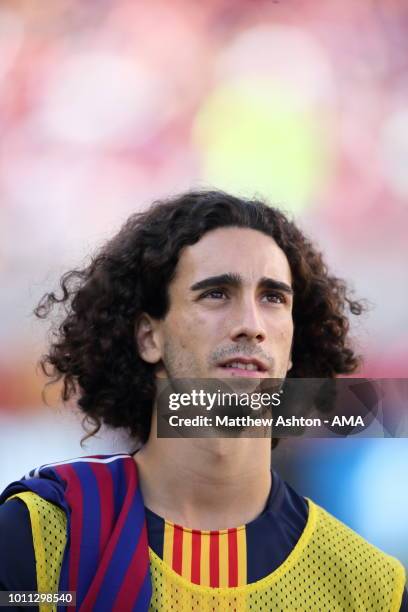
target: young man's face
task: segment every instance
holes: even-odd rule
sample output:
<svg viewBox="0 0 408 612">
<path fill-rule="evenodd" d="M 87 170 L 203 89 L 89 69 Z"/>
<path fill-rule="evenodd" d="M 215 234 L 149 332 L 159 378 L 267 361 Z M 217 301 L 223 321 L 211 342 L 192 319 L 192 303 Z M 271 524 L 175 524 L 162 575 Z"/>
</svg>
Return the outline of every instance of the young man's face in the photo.
<svg viewBox="0 0 408 612">
<path fill-rule="evenodd" d="M 209 232 L 197 243 L 184 249 L 181 254 L 174 278 L 169 287 L 170 309 L 163 320 L 155 322 L 154 333 L 157 359 L 148 359 L 157 362 L 157 376 L 167 378 L 227 378 L 231 377 L 274 378 L 284 377 L 290 367 L 290 354 L 293 335 L 291 273 L 288 261 L 284 253 L 272 238 L 256 230 L 232 227 L 217 229 Z"/>
</svg>

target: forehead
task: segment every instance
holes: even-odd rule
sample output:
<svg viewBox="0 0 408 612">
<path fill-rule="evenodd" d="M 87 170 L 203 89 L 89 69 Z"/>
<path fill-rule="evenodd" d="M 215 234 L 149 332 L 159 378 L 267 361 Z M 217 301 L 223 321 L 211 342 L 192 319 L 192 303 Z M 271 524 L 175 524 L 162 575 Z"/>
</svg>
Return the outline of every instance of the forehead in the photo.
<svg viewBox="0 0 408 612">
<path fill-rule="evenodd" d="M 270 277 L 291 285 L 291 273 L 289 263 L 285 254 L 273 238 L 257 230 L 236 227 L 218 228 L 207 233 L 196 243 L 182 250 L 177 267 L 175 280 L 188 282 L 201 280 L 207 277 L 227 273 L 239 273 L 245 281 L 254 282 L 263 277 Z"/>
</svg>

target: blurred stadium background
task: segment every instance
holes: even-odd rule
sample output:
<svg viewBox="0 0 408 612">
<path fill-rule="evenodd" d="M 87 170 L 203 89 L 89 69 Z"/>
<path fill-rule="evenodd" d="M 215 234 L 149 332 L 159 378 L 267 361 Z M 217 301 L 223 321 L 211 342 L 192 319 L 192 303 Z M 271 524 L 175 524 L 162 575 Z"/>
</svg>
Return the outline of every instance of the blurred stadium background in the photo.
<svg viewBox="0 0 408 612">
<path fill-rule="evenodd" d="M 372 303 L 370 313 L 352 329 L 360 352 L 366 357 L 361 376 L 408 377 L 408 240 L 408 4 L 403 0 L 334 0 L 325 3 L 306 0 L 210 0 L 200 3 L 181 0 L 140 3 L 123 0 L 36 2 L 32 0 L 3 0 L 0 7 L 0 258 L 1 289 L 0 346 L 0 487 L 36 464 L 97 451 L 121 450 L 129 444 L 121 434 L 104 435 L 80 449 L 80 427 L 73 411 L 42 407 L 41 393 L 43 382 L 34 365 L 46 342 L 46 326 L 34 320 L 30 312 L 45 291 L 56 287 L 60 273 L 79 264 L 122 224 L 127 215 L 148 205 L 152 200 L 193 187 L 218 187 L 247 195 L 261 194 L 291 213 L 320 244 L 334 273 L 351 280 L 357 294 Z M 289 481 L 383 549 L 400 557 L 408 567 L 407 485 L 408 459 L 407 439 L 292 440 L 280 445 L 275 462 Z M 58 404 L 54 391 L 50 404 Z"/>
</svg>

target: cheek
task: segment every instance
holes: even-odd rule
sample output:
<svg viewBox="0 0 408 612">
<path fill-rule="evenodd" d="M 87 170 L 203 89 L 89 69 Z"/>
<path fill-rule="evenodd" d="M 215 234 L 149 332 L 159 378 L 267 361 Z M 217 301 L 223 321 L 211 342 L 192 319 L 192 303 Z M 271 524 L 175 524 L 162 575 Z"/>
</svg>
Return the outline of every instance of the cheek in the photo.
<svg viewBox="0 0 408 612">
<path fill-rule="evenodd" d="M 216 333 L 219 327 L 226 323 L 226 316 L 221 312 L 217 312 L 211 311 L 207 312 L 203 312 L 199 309 L 195 309 L 190 312 L 185 312 L 181 317 L 180 315 L 176 317 L 174 323 L 178 333 L 180 334 L 198 337 L 206 337 L 212 333 Z"/>
<path fill-rule="evenodd" d="M 211 339 L 219 336 L 217 329 L 214 324 L 209 325 L 208 319 L 201 317 L 195 317 L 190 319 L 186 317 L 179 329 L 179 337 L 184 347 L 191 349 L 197 354 L 202 353 L 204 348 L 211 343 Z"/>
<path fill-rule="evenodd" d="M 270 329 L 270 336 L 272 343 L 277 343 L 283 348 L 290 347 L 292 342 L 294 329 L 292 318 L 290 316 L 290 319 L 285 317 L 279 320 L 274 321 L 274 322 Z"/>
<path fill-rule="evenodd" d="M 189 313 L 180 314 L 175 312 L 173 315 L 168 317 L 164 326 L 164 330 L 165 336 L 171 340 L 173 344 L 175 343 L 182 349 L 190 349 L 195 346 L 196 350 L 202 343 L 202 337 L 206 335 L 205 328 L 205 319 L 203 318 L 193 316 Z"/>
<path fill-rule="evenodd" d="M 277 316 L 273 317 L 270 321 L 271 328 L 275 334 L 286 336 L 293 334 L 293 321 L 291 313 L 279 313 Z"/>
</svg>

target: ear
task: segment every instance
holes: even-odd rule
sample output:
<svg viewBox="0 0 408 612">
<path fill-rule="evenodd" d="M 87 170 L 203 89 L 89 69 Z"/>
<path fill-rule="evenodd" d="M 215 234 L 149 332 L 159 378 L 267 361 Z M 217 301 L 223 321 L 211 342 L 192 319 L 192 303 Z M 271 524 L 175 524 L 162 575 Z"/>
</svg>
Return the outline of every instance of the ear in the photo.
<svg viewBox="0 0 408 612">
<path fill-rule="evenodd" d="M 290 357 L 287 368 L 287 372 L 288 371 L 292 368 L 293 364 L 292 360 L 291 359 Z"/>
<path fill-rule="evenodd" d="M 147 314 L 143 313 L 136 322 L 135 327 L 135 338 L 139 354 L 142 359 L 148 363 L 155 364 L 161 360 L 162 356 L 159 327 L 159 322 L 151 317 Z"/>
</svg>

